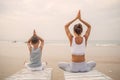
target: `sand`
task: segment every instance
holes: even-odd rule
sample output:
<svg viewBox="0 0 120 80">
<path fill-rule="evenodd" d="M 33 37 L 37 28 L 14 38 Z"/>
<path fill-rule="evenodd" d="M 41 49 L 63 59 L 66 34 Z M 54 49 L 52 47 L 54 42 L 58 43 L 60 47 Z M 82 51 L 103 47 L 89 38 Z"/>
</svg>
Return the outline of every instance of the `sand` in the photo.
<svg viewBox="0 0 120 80">
<path fill-rule="evenodd" d="M 102 72 L 115 80 L 120 80 L 120 50 L 120 46 L 88 46 L 87 49 L 86 55 L 86 59 L 87 61 L 92 60 L 96 61 L 97 65 L 95 69 L 96 69 L 101 72 Z M 0 42 L 0 80 L 4 79 L 6 77 L 11 75 L 20 70 L 24 67 L 24 61 L 29 59 L 29 52 L 25 43 L 16 43 L 4 42 Z M 71 58 L 70 49 L 69 45 L 65 44 L 46 44 L 44 47 L 43 52 L 41 53 L 43 53 L 42 57 L 42 61 L 47 61 L 48 65 L 47 67 L 52 67 L 53 69 L 53 80 L 64 80 L 63 72 L 62 70 L 58 68 L 57 64 L 62 61 L 65 61 L 70 62 Z"/>
</svg>

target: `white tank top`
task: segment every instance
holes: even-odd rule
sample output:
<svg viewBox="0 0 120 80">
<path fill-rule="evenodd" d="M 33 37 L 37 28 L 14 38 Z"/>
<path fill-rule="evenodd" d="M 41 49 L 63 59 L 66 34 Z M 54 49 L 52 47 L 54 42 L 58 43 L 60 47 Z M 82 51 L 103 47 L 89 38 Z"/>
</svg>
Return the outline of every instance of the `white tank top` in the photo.
<svg viewBox="0 0 120 80">
<path fill-rule="evenodd" d="M 73 37 L 71 48 L 71 53 L 74 55 L 84 55 L 86 51 L 85 48 L 85 37 L 83 37 L 83 40 L 81 44 L 76 44 L 75 39 L 75 37 Z"/>
</svg>

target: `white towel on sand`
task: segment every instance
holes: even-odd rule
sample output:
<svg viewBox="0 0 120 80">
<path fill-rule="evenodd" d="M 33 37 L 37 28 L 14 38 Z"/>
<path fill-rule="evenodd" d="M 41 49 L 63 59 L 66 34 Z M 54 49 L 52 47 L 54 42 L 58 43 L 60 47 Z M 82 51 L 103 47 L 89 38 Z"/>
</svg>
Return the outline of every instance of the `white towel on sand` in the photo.
<svg viewBox="0 0 120 80">
<path fill-rule="evenodd" d="M 96 70 L 92 70 L 92 71 L 81 73 L 73 73 L 64 71 L 65 80 L 113 80 L 111 78 L 100 72 Z"/>
<path fill-rule="evenodd" d="M 32 71 L 25 68 L 21 70 L 15 74 L 13 74 L 13 75 L 6 78 L 5 80 L 51 80 L 52 74 L 52 68 L 47 68 L 41 71 Z"/>
</svg>

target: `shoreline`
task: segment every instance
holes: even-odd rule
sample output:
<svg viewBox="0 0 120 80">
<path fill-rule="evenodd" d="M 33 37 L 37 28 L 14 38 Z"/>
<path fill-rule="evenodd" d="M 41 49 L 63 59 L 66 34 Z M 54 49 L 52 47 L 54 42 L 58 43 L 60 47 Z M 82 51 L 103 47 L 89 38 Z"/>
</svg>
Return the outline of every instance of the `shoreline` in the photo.
<svg viewBox="0 0 120 80">
<path fill-rule="evenodd" d="M 107 47 L 108 45 L 108 47 L 113 46 L 120 46 L 120 42 L 119 40 L 117 41 L 118 40 L 113 41 L 115 40 L 111 41 L 112 40 L 108 41 L 110 40 L 106 41 L 102 40 L 104 41 L 100 40 L 101 41 L 93 41 L 95 40 L 91 41 L 88 41 L 87 47 L 88 46 L 99 46 L 103 47 L 103 46 Z M 47 40 L 49 41 L 45 41 L 45 45 L 65 45 L 69 46 L 69 42 L 64 40 L 49 40 L 51 41 Z M 16 43 L 25 44 L 28 42 L 24 41 L 18 41 L 14 40 L 14 41 L 5 40 L 1 41 L 0 39 L 0 43 Z"/>
</svg>

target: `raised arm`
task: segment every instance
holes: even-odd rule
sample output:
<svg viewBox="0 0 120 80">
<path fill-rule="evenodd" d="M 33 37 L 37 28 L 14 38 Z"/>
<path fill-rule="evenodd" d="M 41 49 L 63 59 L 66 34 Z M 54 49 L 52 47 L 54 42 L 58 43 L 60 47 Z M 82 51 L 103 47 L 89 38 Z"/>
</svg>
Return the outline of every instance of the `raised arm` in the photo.
<svg viewBox="0 0 120 80">
<path fill-rule="evenodd" d="M 70 42 L 70 46 L 72 43 L 72 38 L 73 36 L 70 31 L 69 28 L 72 23 L 78 19 L 79 19 L 79 14 L 77 14 L 77 16 L 72 20 L 65 25 L 65 31 Z"/>
<path fill-rule="evenodd" d="M 37 36 L 38 38 L 41 42 L 40 46 L 41 50 L 43 49 L 44 45 L 44 41 L 41 37 Z"/>
<path fill-rule="evenodd" d="M 87 43 L 87 41 L 91 31 L 91 25 L 89 24 L 81 18 L 80 10 L 79 9 L 79 13 L 80 15 L 79 20 L 84 24 L 86 25 L 87 29 L 84 35 L 84 36 L 86 40 Z"/>
<path fill-rule="evenodd" d="M 30 53 L 31 53 L 32 46 L 31 45 L 31 41 L 32 37 L 27 41 L 27 45 Z"/>
</svg>

